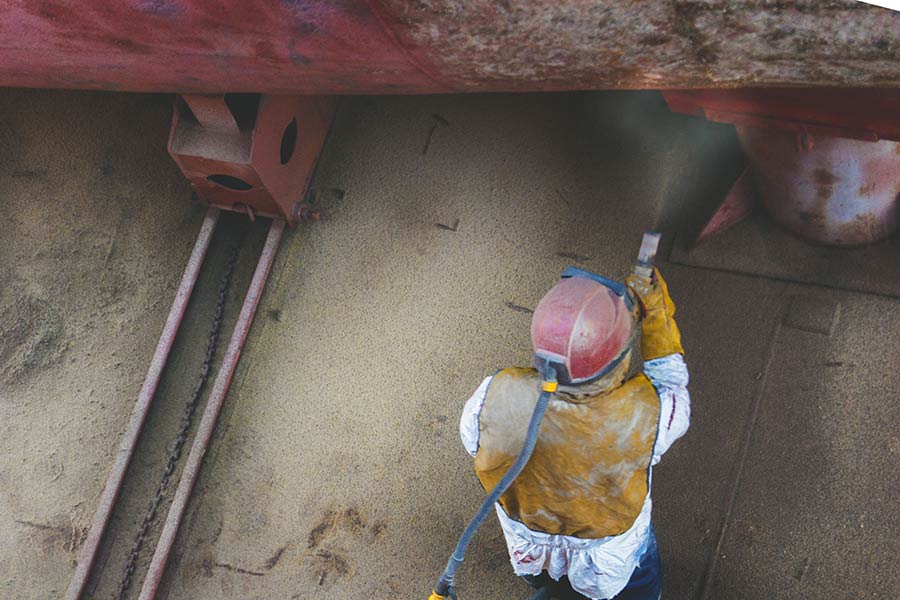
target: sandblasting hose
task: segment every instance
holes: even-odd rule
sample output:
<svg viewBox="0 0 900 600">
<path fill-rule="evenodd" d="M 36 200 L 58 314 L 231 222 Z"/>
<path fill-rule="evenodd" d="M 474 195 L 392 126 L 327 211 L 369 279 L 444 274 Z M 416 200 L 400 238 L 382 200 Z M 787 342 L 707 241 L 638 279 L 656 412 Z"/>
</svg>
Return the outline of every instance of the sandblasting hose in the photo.
<svg viewBox="0 0 900 600">
<path fill-rule="evenodd" d="M 535 447 L 542 420 L 547 409 L 551 395 L 557 388 L 555 373 L 548 369 L 549 375 L 545 375 L 542 383 L 542 390 L 531 417 L 523 447 L 513 464 L 490 493 L 484 500 L 479 510 L 466 527 L 443 573 L 439 579 L 429 600 L 442 600 L 448 597 L 456 600 L 454 585 L 455 576 L 464 559 L 465 554 L 472 537 L 487 517 L 493 506 L 518 476 L 527 464 Z"/>
</svg>

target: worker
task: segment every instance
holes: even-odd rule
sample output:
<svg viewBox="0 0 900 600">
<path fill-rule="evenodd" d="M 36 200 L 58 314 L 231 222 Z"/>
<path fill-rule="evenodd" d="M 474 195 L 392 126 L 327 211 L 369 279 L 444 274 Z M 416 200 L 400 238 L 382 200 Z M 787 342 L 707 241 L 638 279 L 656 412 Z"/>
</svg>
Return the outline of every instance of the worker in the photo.
<svg viewBox="0 0 900 600">
<path fill-rule="evenodd" d="M 690 418 L 688 378 L 674 306 L 662 277 L 655 268 L 652 278 L 629 277 L 626 285 L 571 267 L 539 303 L 532 317 L 531 332 L 536 365 L 554 365 L 559 385 L 551 397 L 532 456 L 524 469 L 495 506 L 515 572 L 535 587 L 551 587 L 553 597 L 573 592 L 593 600 L 658 600 L 661 596 L 661 565 L 651 519 L 651 468 L 688 427 Z M 491 491 L 513 462 L 524 444 L 527 427 L 541 390 L 541 375 L 537 369 L 507 368 L 484 380 L 466 404 L 460 423 L 461 438 L 484 488 Z M 641 317 L 642 372 L 626 381 L 637 325 Z"/>
</svg>

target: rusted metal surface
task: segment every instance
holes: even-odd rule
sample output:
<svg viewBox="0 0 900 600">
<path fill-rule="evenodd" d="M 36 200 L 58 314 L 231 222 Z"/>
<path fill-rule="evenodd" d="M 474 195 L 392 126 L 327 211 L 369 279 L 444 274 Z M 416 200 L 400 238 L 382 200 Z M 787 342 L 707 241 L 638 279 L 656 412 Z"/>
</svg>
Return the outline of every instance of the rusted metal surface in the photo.
<svg viewBox="0 0 900 600">
<path fill-rule="evenodd" d="M 424 49 L 430 69 L 469 89 L 516 84 L 516 89 L 543 88 L 623 88 L 728 87 L 758 85 L 896 85 L 898 67 L 895 63 L 900 15 L 853 1 L 692 1 L 642 2 L 496 2 L 492 0 L 432 0 L 425 2 L 386 0 L 380 3 L 392 23 L 399 23 L 400 38 L 406 47 Z"/>
<path fill-rule="evenodd" d="M 698 244 L 710 237 L 724 231 L 740 222 L 754 210 L 758 203 L 753 182 L 753 176 L 748 166 L 735 181 L 723 202 L 703 227 L 694 244 Z"/>
<path fill-rule="evenodd" d="M 140 600 L 152 600 L 156 595 L 173 544 L 191 493 L 197 478 L 221 409 L 225 399 L 241 353 L 276 254 L 285 226 L 285 221 L 274 220 L 272 224 L 223 359 L 218 372 L 177 488 L 139 596 Z"/>
<path fill-rule="evenodd" d="M 209 208 L 194 246 L 145 378 L 100 498 L 89 531 L 79 552 L 76 569 L 64 596 L 65 600 L 78 600 L 88 579 L 105 529 L 120 490 L 129 463 L 151 404 L 170 350 L 178 330 L 219 217 L 219 209 Z"/>
<path fill-rule="evenodd" d="M 810 240 L 829 245 L 854 246 L 875 242 L 888 236 L 897 228 L 897 204 L 900 191 L 900 133 L 900 90 L 853 90 L 746 89 L 742 90 L 685 90 L 664 92 L 665 98 L 671 110 L 735 125 L 742 147 L 749 160 L 758 195 L 766 209 L 777 221 Z"/>
<path fill-rule="evenodd" d="M 317 96 L 226 95 L 215 96 L 184 95 L 176 102 L 169 142 L 169 152 L 189 180 L 202 201 L 224 209 L 245 212 L 252 218 L 259 215 L 286 220 L 293 224 L 309 216 L 299 207 L 334 115 L 335 103 L 334 98 Z"/>
<path fill-rule="evenodd" d="M 846 246 L 863 245 L 884 239 L 897 229 L 897 204 L 900 197 L 900 143 L 888 141 L 870 142 L 849 139 L 825 137 L 813 138 L 807 148 L 798 148 L 795 135 L 777 130 L 737 126 L 738 137 L 751 166 L 759 196 L 766 209 L 777 221 L 806 238 L 824 244 Z"/>
<path fill-rule="evenodd" d="M 499 0 L 248 0 L 225 3 L 214 0 L 11 0 L 0 9 L 0 85 L 11 86 L 209 93 L 256 92 L 279 94 L 422 93 L 629 88 L 731 88 L 741 86 L 900 86 L 900 13 L 850 0 L 678 0 L 632 3 L 609 0 Z"/>
</svg>

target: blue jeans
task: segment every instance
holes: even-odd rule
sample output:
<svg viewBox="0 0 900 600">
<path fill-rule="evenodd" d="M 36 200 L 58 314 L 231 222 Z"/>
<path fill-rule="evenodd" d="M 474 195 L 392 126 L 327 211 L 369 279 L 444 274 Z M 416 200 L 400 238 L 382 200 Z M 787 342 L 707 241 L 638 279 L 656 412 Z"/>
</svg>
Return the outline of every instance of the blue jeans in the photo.
<svg viewBox="0 0 900 600">
<path fill-rule="evenodd" d="M 625 588 L 614 597 L 608 600 L 658 600 L 661 596 L 662 578 L 662 570 L 655 533 L 651 525 L 647 547 L 641 556 L 639 562 Z M 525 576 L 526 581 L 531 585 L 538 588 L 549 586 L 552 590 L 552 597 L 562 600 L 589 600 L 584 596 L 572 590 L 567 577 L 563 576 L 557 583 L 545 571 L 538 576 Z"/>
<path fill-rule="evenodd" d="M 651 524 L 647 547 L 639 560 L 639 564 L 635 569 L 627 585 L 620 593 L 615 596 L 614 600 L 657 600 L 661 597 L 662 579 L 662 570 L 655 533 Z"/>
</svg>

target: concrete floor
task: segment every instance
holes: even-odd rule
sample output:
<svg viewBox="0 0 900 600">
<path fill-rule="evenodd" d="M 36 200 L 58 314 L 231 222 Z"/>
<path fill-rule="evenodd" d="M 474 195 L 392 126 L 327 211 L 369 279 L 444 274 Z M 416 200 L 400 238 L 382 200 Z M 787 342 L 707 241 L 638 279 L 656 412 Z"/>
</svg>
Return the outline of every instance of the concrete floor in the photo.
<svg viewBox="0 0 900 600">
<path fill-rule="evenodd" d="M 619 278 L 628 273 L 643 229 L 658 227 L 672 237 L 695 228 L 740 166 L 729 129 L 669 114 L 655 93 L 346 99 L 315 178 L 313 196 L 326 218 L 287 234 L 164 582 L 162 598 L 425 598 L 482 493 L 456 433 L 461 406 L 484 376 L 500 367 L 529 362 L 528 308 L 533 307 L 564 266 L 571 263 Z M 668 598 L 885 598 L 900 592 L 892 558 L 900 551 L 900 523 L 894 507 L 900 486 L 889 474 L 900 452 L 897 360 L 900 342 L 900 313 L 895 299 L 702 268 L 660 261 L 676 302 L 692 375 L 693 425 L 654 472 L 654 503 Z M 50 340 L 39 347 L 65 348 L 45 362 L 24 359 L 30 346 L 3 341 L 4 379 L 0 388 L 0 596 L 14 598 L 59 598 L 171 298 L 201 214 L 164 152 L 165 98 L 5 91 L 0 119 L 25 135 L 1 137 L 0 190 L 13 218 L 2 227 L 3 314 L 20 314 L 24 291 L 51 305 L 65 327 L 24 329 Z M 462 598 L 527 598 L 527 588 L 512 575 L 499 527 L 490 521 L 475 540 L 459 579 Z M 127 301 L 114 302 L 115 318 L 129 326 L 111 329 L 102 289 L 72 269 L 90 258 L 84 270 L 127 280 Z M 89 242 L 121 231 L 112 253 Z M 66 210 L 74 180 L 81 199 L 78 210 Z M 872 278 L 898 278 L 883 268 Z M 128 209 L 142 218 L 115 218 Z M 149 270 L 144 255 L 158 257 Z"/>
</svg>

